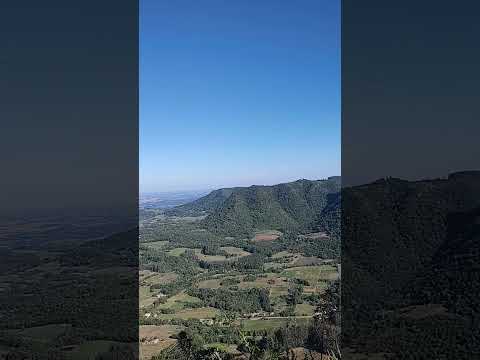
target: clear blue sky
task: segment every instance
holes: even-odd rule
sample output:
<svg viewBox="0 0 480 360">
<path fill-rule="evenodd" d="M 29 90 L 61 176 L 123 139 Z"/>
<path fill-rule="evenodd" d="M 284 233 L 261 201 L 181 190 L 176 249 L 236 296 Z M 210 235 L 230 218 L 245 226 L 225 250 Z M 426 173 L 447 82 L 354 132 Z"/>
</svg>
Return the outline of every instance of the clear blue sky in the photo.
<svg viewBox="0 0 480 360">
<path fill-rule="evenodd" d="M 301 178 L 316 179 L 340 174 L 340 0 L 177 0 L 173 1 L 141 0 L 140 33 L 140 191 L 170 191 L 280 183 Z"/>
</svg>

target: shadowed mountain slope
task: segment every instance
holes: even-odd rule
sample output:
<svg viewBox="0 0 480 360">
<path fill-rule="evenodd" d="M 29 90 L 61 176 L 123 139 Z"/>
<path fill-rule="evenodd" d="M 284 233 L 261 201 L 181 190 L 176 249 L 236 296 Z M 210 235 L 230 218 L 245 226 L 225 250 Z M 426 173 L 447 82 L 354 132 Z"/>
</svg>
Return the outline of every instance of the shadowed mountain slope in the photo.
<svg viewBox="0 0 480 360">
<path fill-rule="evenodd" d="M 480 350 L 474 341 L 460 342 L 480 335 L 474 324 L 479 318 L 479 302 L 475 290 L 479 284 L 480 243 L 479 239 L 480 191 L 480 172 L 471 171 L 452 174 L 448 178 L 413 182 L 396 179 L 385 179 L 366 185 L 347 188 L 342 191 L 342 328 L 344 345 L 358 348 L 365 352 L 384 352 L 393 354 L 391 359 L 405 359 L 422 347 L 422 359 L 436 358 L 436 354 L 455 353 L 456 358 L 471 358 L 466 355 Z"/>
</svg>

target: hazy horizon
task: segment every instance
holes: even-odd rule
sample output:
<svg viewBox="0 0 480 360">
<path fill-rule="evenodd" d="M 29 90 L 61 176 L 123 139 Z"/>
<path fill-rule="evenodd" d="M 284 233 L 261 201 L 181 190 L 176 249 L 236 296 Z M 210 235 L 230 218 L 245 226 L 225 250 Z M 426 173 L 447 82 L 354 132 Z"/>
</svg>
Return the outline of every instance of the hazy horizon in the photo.
<svg viewBox="0 0 480 360">
<path fill-rule="evenodd" d="M 140 189 L 140 194 L 150 194 L 173 193 L 179 193 L 186 192 L 184 193 L 207 192 L 212 191 L 223 188 L 243 187 L 258 186 L 269 186 L 292 182 L 304 179 L 312 181 L 323 180 L 332 177 L 340 177 L 341 175 L 332 174 L 328 176 L 316 178 L 312 178 L 298 177 L 288 180 L 284 181 L 263 183 L 242 183 L 226 185 L 209 185 L 197 187 L 187 188 L 172 188 L 170 189 L 166 188 L 162 190 L 152 190 L 154 191 L 144 190 Z"/>
<path fill-rule="evenodd" d="M 302 179 L 319 179 L 340 174 L 340 3 L 331 1 L 306 1 L 303 6 L 287 2 L 268 1 L 260 2 L 248 1 L 235 3 L 182 1 L 173 3 L 146 0 L 141 2 L 140 55 L 140 188 L 142 193 L 184 191 L 238 186 L 269 185 Z"/>
</svg>

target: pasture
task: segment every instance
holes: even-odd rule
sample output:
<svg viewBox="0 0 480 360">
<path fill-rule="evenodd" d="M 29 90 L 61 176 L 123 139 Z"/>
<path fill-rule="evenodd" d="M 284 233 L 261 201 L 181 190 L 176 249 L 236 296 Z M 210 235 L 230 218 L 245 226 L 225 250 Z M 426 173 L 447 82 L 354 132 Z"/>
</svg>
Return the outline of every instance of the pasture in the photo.
<svg viewBox="0 0 480 360">
<path fill-rule="evenodd" d="M 285 326 L 290 323 L 295 324 L 303 325 L 309 323 L 311 319 L 306 317 L 298 318 L 290 317 L 292 318 L 276 318 L 256 319 L 242 320 L 241 324 L 246 331 L 271 331 Z"/>
<path fill-rule="evenodd" d="M 292 267 L 284 270 L 280 275 L 290 278 L 294 278 L 301 279 L 307 281 L 312 285 L 317 285 L 322 282 L 330 281 L 338 279 L 339 275 L 336 267 L 331 265 L 319 265 L 317 266 L 308 266 Z"/>
<path fill-rule="evenodd" d="M 193 297 L 183 292 L 180 293 L 171 297 L 167 299 L 166 303 L 161 304 L 156 307 L 159 309 L 165 309 L 180 310 L 184 309 L 186 304 L 191 303 L 197 303 L 201 302 L 201 300 L 195 297 Z"/>
<path fill-rule="evenodd" d="M 260 231 L 255 234 L 253 239 L 251 239 L 255 242 L 269 241 L 273 241 L 279 238 L 282 234 L 280 231 L 272 230 L 263 230 L 265 231 Z"/>
<path fill-rule="evenodd" d="M 179 326 L 171 325 L 144 325 L 139 327 L 139 333 L 140 345 L 139 350 L 140 354 L 140 359 L 144 360 L 151 359 L 151 357 L 157 354 L 169 346 L 174 344 L 176 340 L 170 337 L 181 331 L 183 328 Z"/>
<path fill-rule="evenodd" d="M 233 256 L 234 257 L 242 257 L 247 256 L 252 254 L 240 248 L 231 246 L 227 246 L 225 247 L 221 247 L 219 248 L 228 254 Z"/>
<path fill-rule="evenodd" d="M 174 282 L 178 277 L 179 276 L 175 273 L 171 272 L 172 273 L 153 273 L 149 275 L 151 276 L 145 277 L 143 278 L 142 283 L 152 286 L 153 285 L 165 285 Z"/>
<path fill-rule="evenodd" d="M 156 241 L 152 242 L 142 243 L 142 245 L 145 245 L 151 248 L 158 250 L 160 250 L 164 248 L 169 244 L 169 241 Z"/>
<path fill-rule="evenodd" d="M 157 314 L 158 319 L 166 320 L 179 319 L 185 320 L 192 319 L 212 319 L 218 316 L 221 313 L 218 309 L 210 307 L 200 307 L 202 308 L 190 309 L 184 309 L 177 312 L 173 314 Z"/>
</svg>

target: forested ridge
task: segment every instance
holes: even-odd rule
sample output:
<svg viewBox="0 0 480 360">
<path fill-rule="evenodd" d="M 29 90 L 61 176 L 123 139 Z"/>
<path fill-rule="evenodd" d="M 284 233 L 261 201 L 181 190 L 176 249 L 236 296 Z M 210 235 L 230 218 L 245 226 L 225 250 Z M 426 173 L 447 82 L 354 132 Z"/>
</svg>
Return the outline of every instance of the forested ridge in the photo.
<svg viewBox="0 0 480 360">
<path fill-rule="evenodd" d="M 322 230 L 332 235 L 338 235 L 338 223 L 340 219 L 340 177 L 331 177 L 325 180 L 300 180 L 293 182 L 269 186 L 256 186 L 231 188 L 216 190 L 208 195 L 188 204 L 182 205 L 166 212 L 170 215 L 207 215 L 203 222 L 206 229 L 218 234 L 230 236 L 251 236 L 257 229 L 268 229 L 277 230 L 283 233 L 298 232 L 309 230 Z"/>
</svg>

